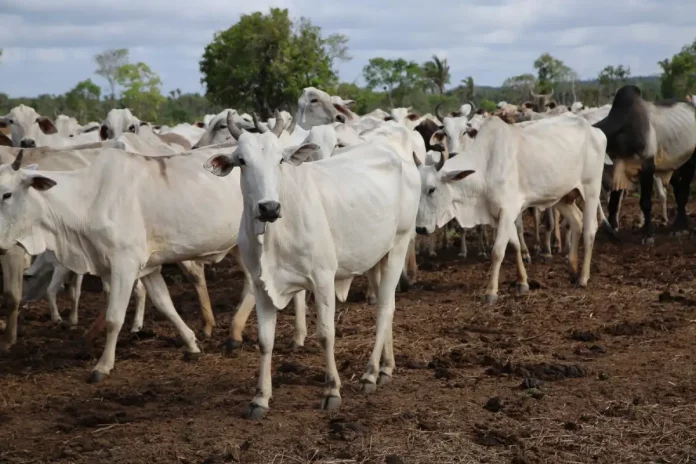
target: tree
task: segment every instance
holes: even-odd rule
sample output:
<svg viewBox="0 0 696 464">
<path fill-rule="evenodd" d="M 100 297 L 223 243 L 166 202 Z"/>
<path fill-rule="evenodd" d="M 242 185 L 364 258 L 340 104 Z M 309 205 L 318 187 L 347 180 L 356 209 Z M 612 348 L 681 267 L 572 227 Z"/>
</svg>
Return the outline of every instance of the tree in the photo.
<svg viewBox="0 0 696 464">
<path fill-rule="evenodd" d="M 616 67 L 609 65 L 604 68 L 598 75 L 599 84 L 604 88 L 608 97 L 612 99 L 619 87 L 625 84 L 631 73 L 629 68 L 624 68 L 622 64 Z"/>
<path fill-rule="evenodd" d="M 572 71 L 560 60 L 555 58 L 548 53 L 543 53 L 534 63 L 534 67 L 537 71 L 537 86 L 540 93 L 550 93 L 554 85 L 555 84 L 565 79 Z"/>
<path fill-rule="evenodd" d="M 80 120 L 86 122 L 93 119 L 98 119 L 102 117 L 99 113 L 99 107 L 101 92 L 100 87 L 91 81 L 91 78 L 78 83 L 75 87 L 66 93 L 65 98 L 65 102 L 66 108 Z"/>
<path fill-rule="evenodd" d="M 369 89 L 383 89 L 388 93 L 390 100 L 390 106 L 393 106 L 392 98 L 403 105 L 409 94 L 415 90 L 419 90 L 423 88 L 423 75 L 421 67 L 415 62 L 402 59 L 387 59 L 379 57 L 370 59 L 368 63 L 363 69 L 363 76 Z"/>
<path fill-rule="evenodd" d="M 682 98 L 687 94 L 692 93 L 696 88 L 696 39 L 692 44 L 684 46 L 680 52 L 676 54 L 670 59 L 666 59 L 658 63 L 662 69 L 661 82 L 661 87 L 663 98 L 674 98 L 678 97 Z"/>
<path fill-rule="evenodd" d="M 437 55 L 433 55 L 431 60 L 424 63 L 423 68 L 423 75 L 426 80 L 430 82 L 433 87 L 438 90 L 441 95 L 444 94 L 445 86 L 450 83 L 450 68 L 447 62 L 447 59 L 440 59 Z"/>
<path fill-rule="evenodd" d="M 112 101 L 115 100 L 115 92 L 116 76 L 118 69 L 127 64 L 128 62 L 128 49 L 113 49 L 111 50 L 106 50 L 103 52 L 94 56 L 94 59 L 98 67 L 95 73 L 103 77 L 108 81 L 111 91 L 111 97 Z"/>
<path fill-rule="evenodd" d="M 166 100 L 161 93 L 161 80 L 159 76 L 148 67 L 145 63 L 140 62 L 136 64 L 127 64 L 119 67 L 114 77 L 116 83 L 124 88 L 121 97 L 123 104 L 132 110 L 136 116 L 142 120 L 149 121 L 157 121 L 159 108 Z"/>
<path fill-rule="evenodd" d="M 347 53 L 347 37 L 340 35 L 322 37 L 320 28 L 312 25 L 308 19 L 301 18 L 293 24 L 286 9 L 271 8 L 268 14 L 257 12 L 241 16 L 239 22 L 228 29 L 217 33 L 211 43 L 206 46 L 200 65 L 202 80 L 207 89 L 207 97 L 214 103 L 241 109 L 255 110 L 265 117 L 269 117 L 274 109 L 295 106 L 303 88 L 311 86 L 327 89 L 334 87 L 337 82 L 337 74 L 333 68 L 334 60 L 346 60 L 350 58 Z"/>
<path fill-rule="evenodd" d="M 473 101 L 475 96 L 475 86 L 473 76 L 469 76 L 461 82 L 464 84 L 464 89 L 463 96 L 465 101 Z"/>
</svg>

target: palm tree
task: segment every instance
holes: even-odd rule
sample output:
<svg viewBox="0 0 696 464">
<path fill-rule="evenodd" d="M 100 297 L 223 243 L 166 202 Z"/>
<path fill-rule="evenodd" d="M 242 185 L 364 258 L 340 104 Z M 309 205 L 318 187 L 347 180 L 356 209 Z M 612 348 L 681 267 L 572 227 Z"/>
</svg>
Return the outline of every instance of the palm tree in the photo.
<svg viewBox="0 0 696 464">
<path fill-rule="evenodd" d="M 441 59 L 437 56 L 433 55 L 432 59 L 423 64 L 423 72 L 425 77 L 432 85 L 432 86 L 438 90 L 440 94 L 444 94 L 445 86 L 450 83 L 450 68 L 447 62 L 447 59 Z"/>
<path fill-rule="evenodd" d="M 464 84 L 464 97 L 465 101 L 469 102 L 474 100 L 475 88 L 474 80 L 472 76 L 469 76 L 461 82 Z"/>
</svg>

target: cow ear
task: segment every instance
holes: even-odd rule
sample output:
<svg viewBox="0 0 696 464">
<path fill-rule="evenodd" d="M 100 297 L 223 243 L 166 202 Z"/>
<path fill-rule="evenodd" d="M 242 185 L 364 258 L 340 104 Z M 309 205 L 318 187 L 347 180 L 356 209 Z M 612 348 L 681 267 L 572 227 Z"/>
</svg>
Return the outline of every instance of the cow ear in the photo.
<svg viewBox="0 0 696 464">
<path fill-rule="evenodd" d="M 9 138 L 5 135 L 4 134 L 0 134 L 0 146 L 13 146 L 12 143 L 11 139 Z"/>
<path fill-rule="evenodd" d="M 108 129 L 106 125 L 101 125 L 99 129 L 100 139 L 103 141 L 108 139 Z"/>
<path fill-rule="evenodd" d="M 407 115 L 407 119 L 411 121 L 415 121 L 421 118 L 420 117 L 418 114 L 414 113 L 411 113 Z"/>
<path fill-rule="evenodd" d="M 433 149 L 436 149 L 440 151 L 444 150 L 444 142 L 446 135 L 444 130 L 439 130 L 434 132 L 431 137 L 429 143 Z"/>
<path fill-rule="evenodd" d="M 473 139 L 476 138 L 477 134 L 478 134 L 478 130 L 473 128 L 469 128 L 466 133 L 467 133 L 468 136 Z"/>
<path fill-rule="evenodd" d="M 194 127 L 195 126 L 199 128 L 205 128 L 205 123 L 200 121 L 198 121 L 194 123 Z"/>
<path fill-rule="evenodd" d="M 283 150 L 283 159 L 287 162 L 293 165 L 298 166 L 308 159 L 314 154 L 320 151 L 320 147 L 313 143 L 307 143 L 302 145 L 289 147 Z"/>
<path fill-rule="evenodd" d="M 50 189 L 58 184 L 54 180 L 38 174 L 30 174 L 25 178 L 24 183 L 30 187 L 32 187 L 39 191 L 45 191 Z"/>
<path fill-rule="evenodd" d="M 215 155 L 207 160 L 208 161 L 204 164 L 204 168 L 216 176 L 223 177 L 229 174 L 235 166 L 241 166 L 242 162 L 238 158 L 235 151 L 231 156 L 221 154 Z"/>
<path fill-rule="evenodd" d="M 458 170 L 456 171 L 451 171 L 444 173 L 442 177 L 445 182 L 457 181 L 464 179 L 475 172 L 474 170 Z"/>
<path fill-rule="evenodd" d="M 51 119 L 42 115 L 41 117 L 37 118 L 36 122 L 37 122 L 41 130 L 45 134 L 56 134 L 58 131 Z"/>
</svg>

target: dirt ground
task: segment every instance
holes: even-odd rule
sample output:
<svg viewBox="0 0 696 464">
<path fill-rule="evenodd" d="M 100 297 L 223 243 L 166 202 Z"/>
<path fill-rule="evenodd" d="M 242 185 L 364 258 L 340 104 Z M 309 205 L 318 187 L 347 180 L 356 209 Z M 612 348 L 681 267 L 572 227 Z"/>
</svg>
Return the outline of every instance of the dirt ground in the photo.
<svg viewBox="0 0 696 464">
<path fill-rule="evenodd" d="M 556 255 L 550 263 L 537 258 L 528 268 L 532 291 L 525 297 L 514 296 L 515 269 L 510 251 L 503 265 L 500 303 L 490 308 L 480 302 L 490 264 L 477 256 L 474 239 L 467 259 L 458 258 L 455 250 L 443 251 L 437 259 L 420 258 L 420 276 L 409 292 L 397 294 L 394 334 L 397 366 L 392 383 L 368 397 L 360 395 L 357 384 L 374 341 L 374 308 L 364 303 L 365 279 L 356 280 L 348 303 L 338 306 L 336 357 L 344 387 L 341 410 L 332 414 L 319 410 L 324 362 L 316 341 L 313 310 L 310 305 L 308 347 L 297 353 L 284 348 L 292 337 L 293 314 L 290 307 L 280 314 L 273 362 L 274 387 L 270 413 L 262 422 L 248 422 L 240 414 L 253 396 L 259 360 L 254 315 L 248 327 L 249 345 L 227 357 L 219 349 L 241 291 L 242 274 L 229 258 L 208 271 L 208 283 L 218 323 L 213 339 L 202 343 L 205 355 L 196 362 L 184 362 L 172 327 L 148 305 L 144 332 L 135 338 L 128 333 L 131 311 L 120 337 L 115 370 L 103 384 L 91 385 L 85 382 L 96 361 L 83 347 L 80 336 L 105 302 L 96 286 L 84 285 L 79 331 L 62 330 L 51 325 L 46 303 L 33 304 L 20 315 L 20 340 L 11 352 L 0 355 L 0 463 L 72 462 L 77 463 L 376 463 L 696 463 L 696 238 L 677 239 L 658 232 L 656 247 L 641 246 L 638 235 L 624 227 L 621 245 L 610 244 L 604 235 L 598 235 L 589 289 L 575 289 L 569 282 L 564 258 Z M 175 269 L 166 271 L 175 305 L 189 324 L 197 330 L 201 325 L 194 288 Z M 636 213 L 634 197 L 622 210 L 625 225 Z M 61 296 L 61 309 L 70 307 L 67 295 Z"/>
</svg>

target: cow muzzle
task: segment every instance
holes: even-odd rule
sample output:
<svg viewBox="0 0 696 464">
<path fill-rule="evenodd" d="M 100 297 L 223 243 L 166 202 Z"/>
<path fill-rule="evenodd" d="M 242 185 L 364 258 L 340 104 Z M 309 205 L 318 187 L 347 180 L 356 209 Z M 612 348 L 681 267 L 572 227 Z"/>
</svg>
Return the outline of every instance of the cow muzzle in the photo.
<svg viewBox="0 0 696 464">
<path fill-rule="evenodd" d="M 35 140 L 27 138 L 25 138 L 20 141 L 20 147 L 23 148 L 35 148 L 36 144 Z"/>
<path fill-rule="evenodd" d="M 265 201 L 257 203 L 258 213 L 257 219 L 262 222 L 274 222 L 278 219 L 282 217 L 281 212 L 281 206 L 279 202 L 273 201 Z"/>
<path fill-rule="evenodd" d="M 420 235 L 428 235 L 428 233 L 427 228 L 423 227 L 416 227 L 416 233 Z"/>
</svg>

